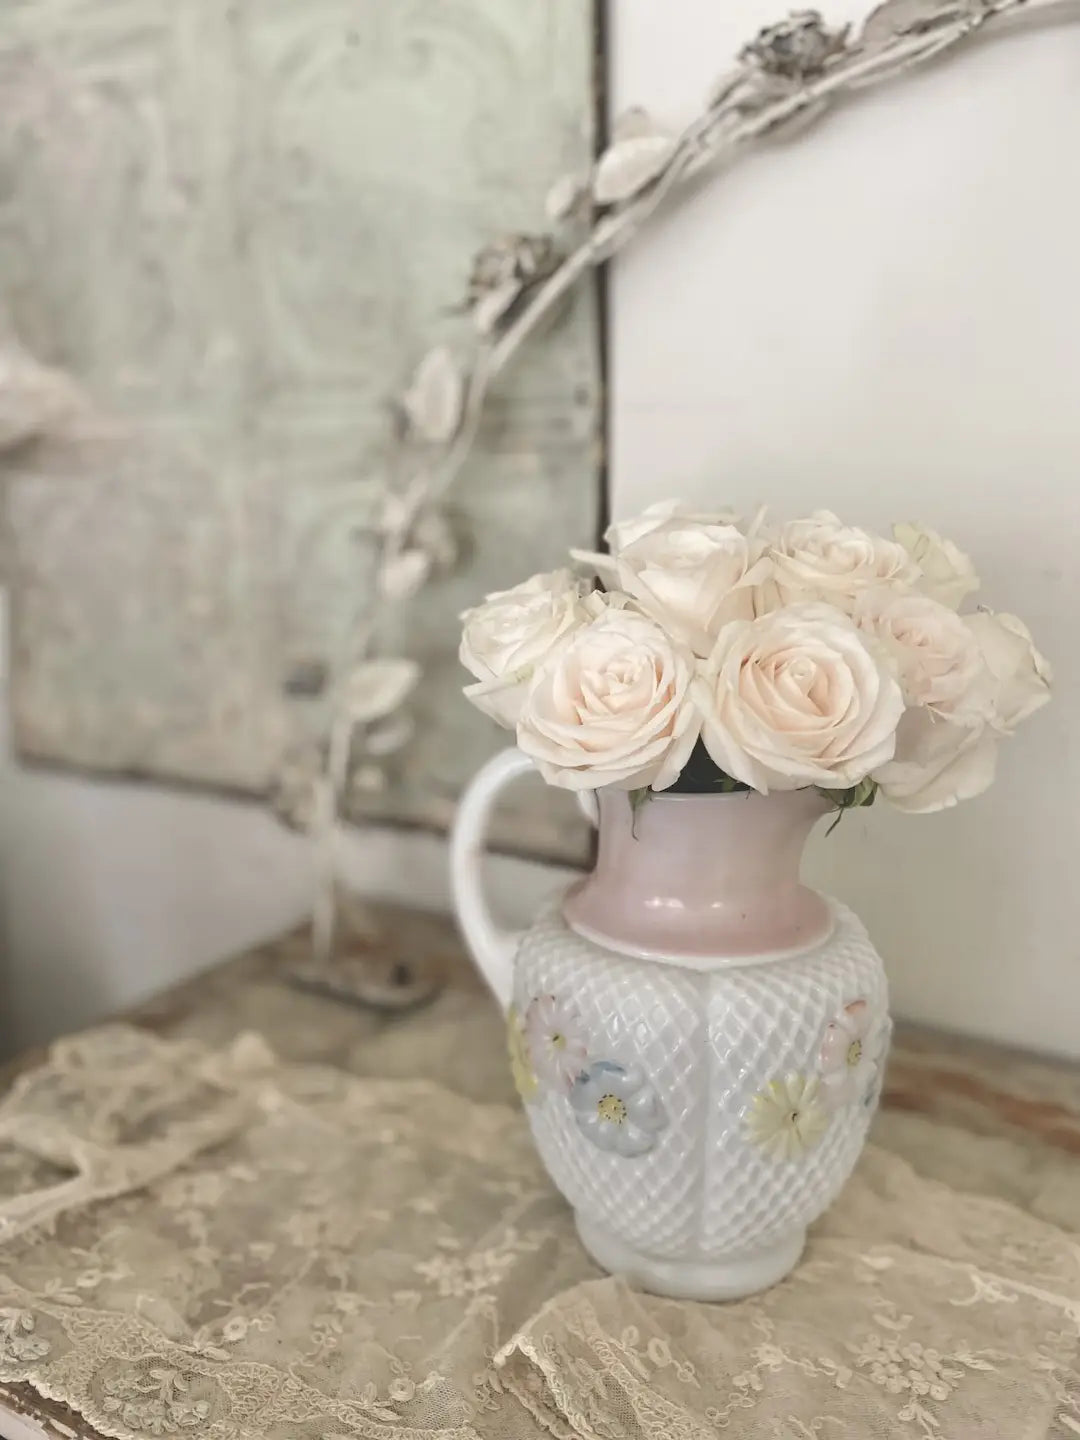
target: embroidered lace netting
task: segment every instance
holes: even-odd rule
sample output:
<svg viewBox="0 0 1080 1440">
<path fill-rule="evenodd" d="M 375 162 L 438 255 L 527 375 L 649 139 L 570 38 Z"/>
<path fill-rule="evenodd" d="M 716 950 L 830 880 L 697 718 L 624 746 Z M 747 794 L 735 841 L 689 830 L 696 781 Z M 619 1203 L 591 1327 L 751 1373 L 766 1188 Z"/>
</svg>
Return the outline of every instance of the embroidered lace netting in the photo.
<svg viewBox="0 0 1080 1440">
<path fill-rule="evenodd" d="M 1080 1215 L 1080 1179 L 1071 1160 L 1030 1188 L 1019 1147 L 906 1117 L 884 1117 L 879 1135 L 958 1181 L 1012 1176 L 1024 1209 L 922 1176 L 896 1154 L 873 1146 L 838 1205 L 816 1228 L 805 1261 L 787 1283 L 749 1302 L 714 1307 L 649 1298 L 597 1273 L 577 1245 L 569 1215 L 534 1156 L 524 1120 L 514 1107 L 459 1095 L 428 1080 L 366 1079 L 342 1070 L 279 1061 L 254 1035 L 214 1050 L 194 1040 L 163 1041 L 127 1027 L 110 1027 L 57 1045 L 47 1066 L 23 1077 L 0 1111 L 0 1376 L 67 1403 L 106 1436 L 187 1436 L 194 1440 L 363 1440 L 583 1437 L 594 1440 L 712 1440 L 719 1434 L 789 1440 L 912 1436 L 912 1440 L 1075 1440 L 1080 1433 L 1080 1245 L 1068 1229 Z M 492 1016 L 484 1044 L 498 1057 L 498 1025 Z M 433 1043 L 402 1028 L 400 1045 Z"/>
</svg>

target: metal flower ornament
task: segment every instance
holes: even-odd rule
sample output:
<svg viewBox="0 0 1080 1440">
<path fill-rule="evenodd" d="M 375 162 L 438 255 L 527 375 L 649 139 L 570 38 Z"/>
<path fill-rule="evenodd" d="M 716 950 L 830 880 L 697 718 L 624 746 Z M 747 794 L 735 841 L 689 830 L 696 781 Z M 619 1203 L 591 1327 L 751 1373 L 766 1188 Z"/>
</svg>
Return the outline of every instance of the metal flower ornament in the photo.
<svg viewBox="0 0 1080 1440">
<path fill-rule="evenodd" d="M 638 107 L 628 111 L 614 124 L 611 142 L 588 172 L 560 177 L 545 199 L 548 232 L 497 237 L 475 256 L 461 305 L 469 321 L 458 346 L 438 346 L 423 356 L 404 389 L 399 403 L 405 479 L 387 495 L 374 533 L 378 557 L 376 594 L 357 621 L 350 661 L 330 683 L 335 719 L 308 775 L 310 828 L 321 858 L 313 928 L 315 960 L 329 963 L 334 941 L 336 846 L 349 785 L 377 786 L 384 757 L 409 742 L 407 705 L 419 673 L 413 661 L 376 655 L 384 614 L 455 563 L 455 543 L 443 509 L 446 496 L 470 454 L 490 385 L 580 280 L 631 242 L 656 214 L 674 202 L 692 181 L 723 172 L 730 160 L 761 141 L 777 142 L 802 133 L 853 92 L 885 84 L 1003 25 L 1020 11 L 1069 13 L 1064 0 L 884 0 L 859 27 L 830 26 L 816 10 L 797 11 L 752 38 L 710 89 L 697 113 L 680 129 L 668 129 Z"/>
</svg>

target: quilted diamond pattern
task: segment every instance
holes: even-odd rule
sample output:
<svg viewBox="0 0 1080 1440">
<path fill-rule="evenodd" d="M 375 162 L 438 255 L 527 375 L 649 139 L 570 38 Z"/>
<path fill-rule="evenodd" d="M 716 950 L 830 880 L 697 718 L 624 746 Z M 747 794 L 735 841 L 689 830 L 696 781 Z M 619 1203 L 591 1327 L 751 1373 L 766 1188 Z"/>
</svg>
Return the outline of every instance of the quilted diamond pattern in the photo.
<svg viewBox="0 0 1080 1440">
<path fill-rule="evenodd" d="M 578 936 L 564 924 L 557 902 L 546 909 L 523 941 L 516 963 L 515 1001 L 523 1012 L 533 997 L 551 993 L 572 1006 L 588 1038 L 589 1059 L 641 1065 L 662 1102 L 668 1121 L 650 1152 L 633 1158 L 602 1152 L 580 1131 L 567 1097 L 546 1089 L 528 1111 L 536 1145 L 556 1185 L 579 1214 L 640 1252 L 663 1259 L 715 1259 L 754 1251 L 806 1226 L 832 1202 L 856 1162 L 872 1111 L 855 1103 L 834 1113 L 822 1141 L 797 1160 L 777 1160 L 758 1149 L 745 1133 L 745 1115 L 754 1095 L 770 1081 L 791 1072 L 816 1073 L 824 1029 L 846 1003 L 864 996 L 878 1016 L 888 1009 L 884 969 L 859 920 L 846 908 L 836 904 L 836 926 L 828 941 L 798 957 L 708 972 L 623 957 Z"/>
</svg>

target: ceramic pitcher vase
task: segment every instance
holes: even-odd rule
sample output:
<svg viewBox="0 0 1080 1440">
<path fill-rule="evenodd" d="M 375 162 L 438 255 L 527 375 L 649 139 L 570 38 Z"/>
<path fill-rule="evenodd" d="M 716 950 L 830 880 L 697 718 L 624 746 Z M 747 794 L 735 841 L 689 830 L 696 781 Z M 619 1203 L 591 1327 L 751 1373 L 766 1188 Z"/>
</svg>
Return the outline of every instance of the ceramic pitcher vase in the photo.
<svg viewBox="0 0 1080 1440">
<path fill-rule="evenodd" d="M 890 1028 L 885 970 L 862 925 L 850 910 L 799 883 L 804 843 L 828 806 L 815 792 L 656 795 L 635 811 L 623 790 L 597 793 L 598 855 L 593 871 L 542 910 L 529 930 L 514 935 L 498 929 L 483 901 L 479 870 L 486 820 L 499 789 L 533 767 L 518 750 L 497 755 L 474 779 L 460 805 L 452 841 L 452 877 L 459 922 L 477 962 L 506 1013 L 511 1064 L 539 1152 L 551 1178 L 573 1208 L 581 1242 L 599 1265 L 657 1293 L 701 1300 L 737 1298 L 776 1283 L 799 1261 L 808 1225 L 832 1202 L 855 1165 L 877 1104 Z"/>
</svg>

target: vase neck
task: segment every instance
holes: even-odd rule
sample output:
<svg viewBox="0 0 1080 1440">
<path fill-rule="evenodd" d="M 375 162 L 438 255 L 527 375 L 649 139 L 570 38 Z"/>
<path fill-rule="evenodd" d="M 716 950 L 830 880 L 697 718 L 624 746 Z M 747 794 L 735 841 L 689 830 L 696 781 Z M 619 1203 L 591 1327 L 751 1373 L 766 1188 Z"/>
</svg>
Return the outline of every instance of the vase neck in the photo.
<svg viewBox="0 0 1080 1440">
<path fill-rule="evenodd" d="M 570 892 L 563 907 L 567 922 L 580 934 L 627 954 L 701 964 L 745 963 L 797 952 L 822 941 L 832 926 L 827 902 L 799 882 L 802 853 L 812 827 L 827 811 L 826 801 L 810 790 L 763 795 L 743 792 L 724 795 L 655 795 L 635 810 L 626 792 L 612 790 L 599 793 L 599 845 L 595 870 Z"/>
</svg>

